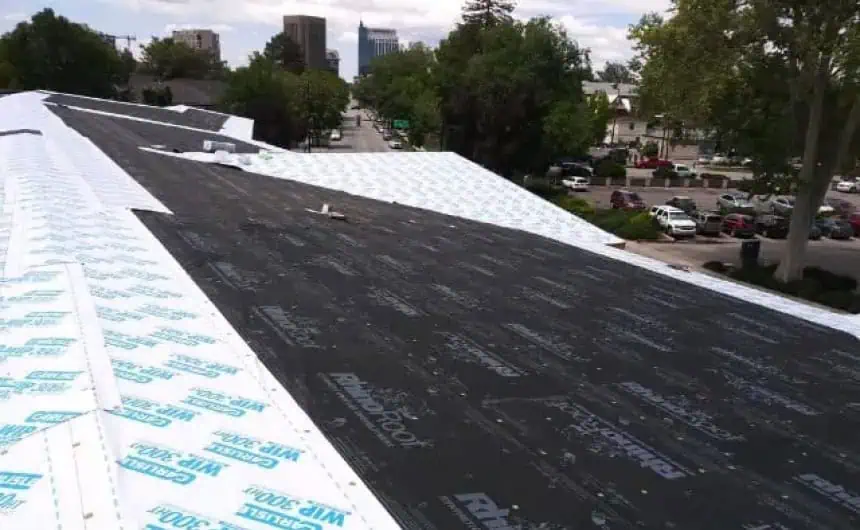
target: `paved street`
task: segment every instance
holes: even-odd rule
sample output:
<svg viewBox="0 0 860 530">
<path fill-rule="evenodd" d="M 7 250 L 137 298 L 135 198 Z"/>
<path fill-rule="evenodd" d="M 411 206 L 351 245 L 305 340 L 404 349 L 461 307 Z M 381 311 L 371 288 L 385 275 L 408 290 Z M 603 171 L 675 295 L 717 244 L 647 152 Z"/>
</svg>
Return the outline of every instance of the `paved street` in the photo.
<svg viewBox="0 0 860 530">
<path fill-rule="evenodd" d="M 342 128 L 343 134 L 343 139 L 338 142 L 331 142 L 331 146 L 327 150 L 323 149 L 316 149 L 320 152 L 386 152 L 390 150 L 387 144 L 379 133 L 375 131 L 372 125 L 372 121 L 368 118 L 364 111 L 348 110 L 344 115 L 344 119 Z M 361 113 L 361 125 L 356 128 L 356 115 Z"/>
</svg>

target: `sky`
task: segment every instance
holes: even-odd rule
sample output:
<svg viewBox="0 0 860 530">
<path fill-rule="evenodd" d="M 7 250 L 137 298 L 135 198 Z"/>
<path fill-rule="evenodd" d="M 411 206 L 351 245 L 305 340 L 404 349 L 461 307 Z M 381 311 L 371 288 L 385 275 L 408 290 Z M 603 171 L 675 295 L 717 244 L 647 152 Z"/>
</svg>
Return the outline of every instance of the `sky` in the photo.
<svg viewBox="0 0 860 530">
<path fill-rule="evenodd" d="M 327 47 L 341 53 L 340 75 L 350 80 L 357 70 L 357 27 L 360 19 L 368 26 L 396 29 L 402 42 L 420 41 L 435 46 L 459 18 L 462 0 L 189 0 L 0 0 L 0 33 L 13 29 L 16 23 L 47 7 L 76 22 L 82 22 L 97 30 L 116 35 L 129 35 L 137 37 L 133 51 L 153 37 L 168 36 L 174 28 L 209 28 L 220 33 L 223 59 L 235 67 L 246 64 L 249 53 L 263 48 L 267 40 L 282 29 L 282 15 L 305 14 L 325 17 L 327 21 Z M 670 0 L 519 0 L 514 16 L 524 19 L 540 15 L 550 15 L 566 28 L 571 38 L 590 50 L 595 69 L 600 69 L 606 61 L 627 60 L 632 53 L 626 37 L 628 25 L 637 22 L 644 12 L 667 10 Z"/>
</svg>

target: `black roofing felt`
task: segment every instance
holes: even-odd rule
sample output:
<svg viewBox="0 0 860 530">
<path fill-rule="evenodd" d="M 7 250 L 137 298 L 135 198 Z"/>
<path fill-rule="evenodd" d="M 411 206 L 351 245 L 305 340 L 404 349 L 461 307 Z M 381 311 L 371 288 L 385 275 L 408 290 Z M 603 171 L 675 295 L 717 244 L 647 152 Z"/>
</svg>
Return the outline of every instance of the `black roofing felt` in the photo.
<svg viewBox="0 0 860 530">
<path fill-rule="evenodd" d="M 203 133 L 191 130 L 174 127 L 168 127 L 162 125 L 82 112 L 72 109 L 66 109 L 58 107 L 50 107 L 53 112 L 71 126 L 87 137 L 90 131 L 99 131 L 114 135 L 117 143 L 124 145 L 134 145 L 138 147 L 150 147 L 154 145 L 162 145 L 167 150 L 191 151 L 198 152 L 203 151 L 203 140 L 211 140 L 230 142 L 234 144 L 238 153 L 256 153 L 260 151 L 257 146 L 215 133 Z"/>
<path fill-rule="evenodd" d="M 65 94 L 54 94 L 46 98 L 47 102 L 80 107 L 88 109 L 130 116 L 167 123 L 214 131 L 218 131 L 223 126 L 227 119 L 227 115 L 195 109 L 188 109 L 182 112 L 151 106 L 135 105 L 107 100 L 101 100 Z"/>
<path fill-rule="evenodd" d="M 535 236 L 257 175 L 142 152 L 127 138 L 88 118 L 76 125 L 176 214 L 138 213 L 145 223 L 180 262 L 404 526 L 410 529 L 504 528 L 541 529 L 855 529 L 860 527 L 860 355 L 856 338 Z M 328 201 L 349 218 L 345 223 L 305 211 Z"/>
</svg>

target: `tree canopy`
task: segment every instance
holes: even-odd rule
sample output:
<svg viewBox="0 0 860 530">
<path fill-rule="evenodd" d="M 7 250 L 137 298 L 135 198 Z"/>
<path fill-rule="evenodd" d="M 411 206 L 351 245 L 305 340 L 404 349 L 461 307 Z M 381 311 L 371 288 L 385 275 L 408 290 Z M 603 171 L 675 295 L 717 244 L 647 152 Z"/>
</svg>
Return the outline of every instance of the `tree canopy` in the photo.
<svg viewBox="0 0 860 530">
<path fill-rule="evenodd" d="M 84 25 L 71 22 L 64 17 L 55 15 L 53 10 L 45 9 L 35 14 L 29 21 L 19 23 L 13 30 L 0 37 L 0 87 L 13 88 L 24 90 L 43 89 L 81 94 L 96 97 L 111 97 L 116 94 L 118 86 L 126 83 L 130 72 L 114 46 L 107 43 L 94 31 Z"/>
<path fill-rule="evenodd" d="M 661 112 L 685 124 L 711 128 L 722 148 L 731 148 L 754 159 L 755 193 L 771 193 L 788 184 L 797 192 L 786 251 L 775 276 L 784 282 L 801 278 L 811 220 L 821 203 L 835 172 L 854 166 L 858 151 L 857 129 L 860 115 L 860 4 L 854 0 L 815 2 L 807 0 L 757 0 L 753 2 L 728 2 L 721 0 L 672 0 L 674 15 L 669 21 L 656 14 L 647 15 L 629 31 L 638 53 L 636 61 L 641 79 L 640 94 L 643 106 L 650 112 Z M 803 166 L 795 175 L 789 169 L 790 157 L 801 157 Z"/>
<path fill-rule="evenodd" d="M 304 56 L 300 45 L 291 38 L 285 32 L 280 32 L 271 38 L 265 46 L 263 53 L 264 57 L 276 63 L 281 67 L 294 74 L 300 74 L 305 70 Z"/>
<path fill-rule="evenodd" d="M 467 2 L 463 10 L 463 21 L 433 51 L 422 47 L 376 58 L 371 64 L 370 75 L 360 79 L 353 88 L 353 95 L 365 106 L 372 107 L 385 120 L 408 120 L 410 141 L 420 146 L 430 138 L 439 141 L 441 145 L 504 175 L 545 170 L 549 163 L 561 157 L 585 154 L 588 147 L 604 138 L 610 113 L 605 97 L 586 98 L 581 90 L 582 81 L 590 77 L 588 54 L 574 43 L 560 26 L 548 18 L 535 18 L 524 23 L 511 20 L 512 2 Z"/>
<path fill-rule="evenodd" d="M 249 66 L 236 69 L 227 76 L 227 88 L 220 106 L 227 112 L 255 119 L 254 137 L 265 142 L 286 147 L 290 147 L 300 140 L 310 137 L 318 137 L 325 131 L 340 126 L 342 113 L 349 102 L 349 89 L 344 81 L 330 72 L 309 70 L 297 75 L 282 69 L 280 64 L 259 53 L 250 56 Z"/>
<path fill-rule="evenodd" d="M 154 38 L 149 44 L 141 46 L 142 56 L 139 67 L 139 72 L 154 75 L 163 80 L 178 78 L 203 79 L 217 79 L 223 77 L 227 69 L 226 64 L 207 51 L 194 49 L 182 42 L 175 41 L 171 38 Z"/>
<path fill-rule="evenodd" d="M 465 24 L 470 24 L 484 27 L 488 27 L 501 24 L 509 23 L 513 20 L 512 13 L 515 8 L 515 2 L 508 0 L 468 0 L 464 5 L 462 9 L 462 17 Z"/>
<path fill-rule="evenodd" d="M 625 83 L 630 84 L 635 83 L 636 79 L 628 67 L 624 63 L 618 62 L 607 62 L 603 70 L 598 72 L 597 76 L 600 81 L 614 83 Z"/>
</svg>

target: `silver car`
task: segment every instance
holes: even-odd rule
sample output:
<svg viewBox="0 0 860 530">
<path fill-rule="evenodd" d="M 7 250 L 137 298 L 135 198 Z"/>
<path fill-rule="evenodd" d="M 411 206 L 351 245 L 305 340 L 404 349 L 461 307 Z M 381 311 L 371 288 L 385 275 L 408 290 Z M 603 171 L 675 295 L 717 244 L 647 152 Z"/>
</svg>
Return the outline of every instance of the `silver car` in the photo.
<svg viewBox="0 0 860 530">
<path fill-rule="evenodd" d="M 739 192 L 733 193 L 725 193 L 720 195 L 716 202 L 717 209 L 721 211 L 726 211 L 732 213 L 755 213 L 755 206 L 747 199 L 747 194 Z"/>
</svg>

